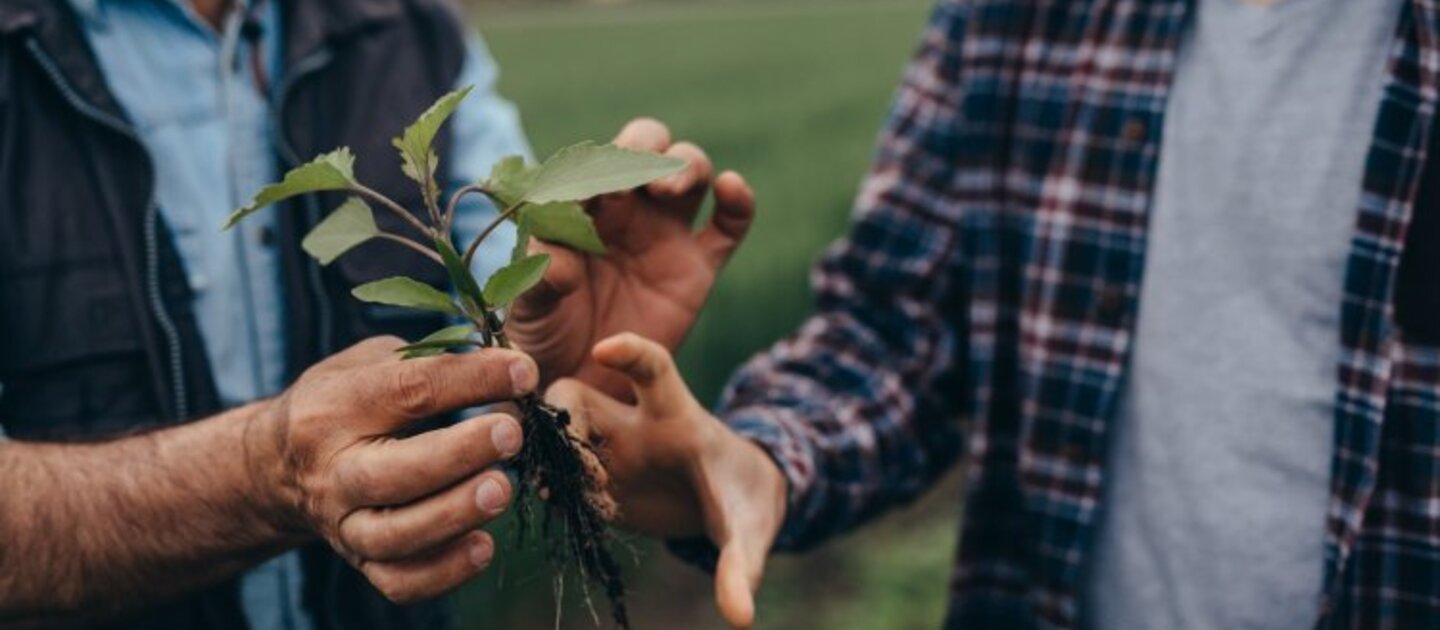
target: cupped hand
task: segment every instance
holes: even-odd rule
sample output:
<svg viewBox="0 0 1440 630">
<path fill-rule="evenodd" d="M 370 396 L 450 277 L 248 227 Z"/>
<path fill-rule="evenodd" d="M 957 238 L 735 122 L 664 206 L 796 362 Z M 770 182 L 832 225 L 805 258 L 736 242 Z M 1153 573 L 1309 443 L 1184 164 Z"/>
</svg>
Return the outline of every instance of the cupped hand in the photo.
<svg viewBox="0 0 1440 630">
<path fill-rule="evenodd" d="M 260 487 L 274 488 L 288 529 L 320 535 L 389 599 L 403 603 L 432 598 L 450 591 L 487 568 L 495 552 L 495 541 L 481 527 L 505 511 L 513 494 L 506 475 L 490 468 L 520 452 L 523 436 L 517 420 L 505 414 L 483 414 L 440 429 L 416 433 L 416 424 L 454 410 L 510 399 L 533 390 L 538 382 L 537 369 L 529 358 L 515 351 L 489 350 L 402 361 L 395 351 L 405 343 L 395 338 L 375 338 L 356 345 L 309 369 L 285 394 L 273 400 L 247 438 L 257 476 L 266 480 Z"/>
<path fill-rule="evenodd" d="M 587 207 L 608 250 L 605 255 L 591 255 L 553 244 L 531 241 L 531 251 L 549 253 L 553 259 L 542 284 L 515 303 L 506 329 L 512 341 L 537 359 L 545 382 L 571 376 L 621 400 L 630 400 L 631 390 L 622 377 L 593 361 L 589 351 L 598 340 L 622 332 L 636 332 L 673 351 L 683 340 L 712 289 L 717 274 L 741 242 L 754 216 L 754 194 L 741 176 L 730 171 L 713 178 L 713 166 L 702 149 L 688 142 L 673 143 L 668 128 L 653 119 L 638 119 L 628 124 L 614 140 L 615 145 L 680 158 L 689 162 L 686 170 L 635 191 L 604 196 L 591 202 Z M 697 231 L 693 226 L 713 182 L 714 209 L 708 223 Z"/>
<path fill-rule="evenodd" d="M 632 388 L 636 404 L 625 404 L 575 379 L 558 380 L 547 392 L 547 400 L 568 409 L 573 420 L 572 429 L 594 444 L 605 466 L 602 476 L 619 509 L 620 524 L 648 535 L 667 538 L 707 537 L 720 551 L 715 580 L 717 606 L 728 623 L 737 628 L 749 627 L 755 620 L 754 595 L 760 584 L 766 558 L 785 515 L 786 483 L 777 466 L 758 445 L 738 435 L 702 407 L 687 388 L 668 351 L 655 342 L 627 333 L 601 341 L 592 351 L 595 364 L 614 371 Z"/>
</svg>

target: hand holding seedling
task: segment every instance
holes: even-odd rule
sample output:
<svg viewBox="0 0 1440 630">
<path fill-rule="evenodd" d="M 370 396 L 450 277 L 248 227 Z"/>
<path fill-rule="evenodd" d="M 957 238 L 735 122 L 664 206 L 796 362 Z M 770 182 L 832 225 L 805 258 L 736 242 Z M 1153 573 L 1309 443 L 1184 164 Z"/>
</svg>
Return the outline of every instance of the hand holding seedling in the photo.
<svg viewBox="0 0 1440 630">
<path fill-rule="evenodd" d="M 548 254 L 552 261 L 542 284 L 516 301 L 506 330 L 514 342 L 538 360 L 545 382 L 560 376 L 572 376 L 624 401 L 632 395 L 629 384 L 616 373 L 593 362 L 588 351 L 597 341 L 627 330 L 657 341 L 673 351 L 678 346 L 706 300 L 719 271 L 742 240 L 754 216 L 754 196 L 744 180 L 732 171 L 714 178 L 714 210 L 699 232 L 692 227 L 710 188 L 713 166 L 703 151 L 689 142 L 672 143 L 669 129 L 653 119 L 639 119 L 627 125 L 613 141 L 616 146 L 668 155 L 688 163 L 684 171 L 639 189 L 593 199 L 586 207 L 607 250 L 604 256 L 542 241 L 534 241 L 531 252 Z"/>
<path fill-rule="evenodd" d="M 245 445 L 261 489 L 275 494 L 283 529 L 298 535 L 316 532 L 390 599 L 407 603 L 444 594 L 485 569 L 494 554 L 495 542 L 478 528 L 505 511 L 513 492 L 504 473 L 488 469 L 516 455 L 522 447 L 522 430 L 514 418 L 504 414 L 480 415 L 434 431 L 407 436 L 419 422 L 456 409 L 507 400 L 531 391 L 538 382 L 537 369 L 525 354 L 501 350 L 402 362 L 396 352 L 405 342 L 391 337 L 365 341 L 310 368 L 282 397 L 266 402 L 247 432 Z"/>
<path fill-rule="evenodd" d="M 354 288 L 353 296 L 366 302 L 440 313 L 462 323 L 442 328 L 417 342 L 395 349 L 408 359 L 432 358 L 451 350 L 513 348 L 506 329 L 505 310 L 545 279 L 552 260 L 550 253 L 529 253 L 531 237 L 597 256 L 607 249 L 583 203 L 598 196 L 630 190 L 683 171 L 686 160 L 618 147 L 583 143 L 562 149 L 540 165 L 529 165 L 518 155 L 500 161 L 486 180 L 462 188 L 444 200 L 435 179 L 439 159 L 431 146 L 441 126 L 470 91 L 467 87 L 442 97 L 392 143 L 400 152 L 403 172 L 419 186 L 424 208 L 409 209 L 354 178 L 354 154 L 342 147 L 293 169 L 282 180 L 259 191 L 250 205 L 236 210 L 227 228 L 262 208 L 292 197 L 324 191 L 343 191 L 351 196 L 306 236 L 301 246 L 324 265 L 362 244 L 379 238 L 418 252 L 445 270 L 452 286 L 448 292 L 405 276 L 390 277 Z M 604 521 L 614 510 L 585 460 L 589 445 L 568 434 L 569 414 L 542 401 L 538 396 L 513 393 L 522 419 L 523 445 L 514 463 L 520 482 L 517 499 L 539 490 L 545 493 L 547 514 L 543 522 L 547 536 L 560 532 L 561 540 L 551 539 L 551 555 L 575 559 L 583 577 L 598 582 L 611 602 L 611 614 L 619 626 L 628 626 L 619 566 L 607 548 L 609 534 Z M 509 264 L 482 281 L 471 273 L 473 257 L 503 222 L 513 221 L 519 236 Z M 452 228 L 459 202 L 471 193 L 487 196 L 501 211 L 496 219 L 468 244 L 455 243 Z M 633 212 L 612 234 L 644 233 L 649 217 Z M 400 219 L 407 231 L 396 232 L 379 229 L 374 217 L 375 207 Z M 563 272 L 551 276 L 551 293 L 561 299 L 568 293 Z M 522 536 L 530 522 L 528 510 L 520 510 Z M 543 348 L 545 339 L 534 333 L 526 340 Z M 446 383 L 462 390 L 470 385 L 461 378 Z M 532 321 L 544 320 L 535 314 L 543 299 L 531 304 Z M 412 518 L 423 524 L 424 516 L 417 512 Z"/>
<path fill-rule="evenodd" d="M 721 550 L 715 573 L 716 603 L 722 615 L 733 627 L 748 628 L 755 620 L 754 595 L 762 577 L 765 560 L 786 514 L 787 486 L 777 466 L 760 447 L 730 430 L 696 401 L 677 370 L 669 352 L 656 343 L 628 332 L 602 341 L 593 350 L 593 360 L 621 376 L 632 386 L 637 403 L 629 406 L 574 379 L 561 379 L 548 389 L 546 399 L 571 411 L 575 429 L 598 447 L 605 464 L 604 484 L 618 504 L 621 523 L 645 534 L 672 539 L 705 536 Z"/>
</svg>

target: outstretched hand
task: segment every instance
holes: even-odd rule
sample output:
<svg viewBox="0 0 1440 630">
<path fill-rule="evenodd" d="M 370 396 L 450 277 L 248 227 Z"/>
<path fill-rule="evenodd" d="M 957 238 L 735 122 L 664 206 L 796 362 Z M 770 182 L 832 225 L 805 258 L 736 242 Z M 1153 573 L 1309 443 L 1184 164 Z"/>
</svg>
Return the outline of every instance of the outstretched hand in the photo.
<svg viewBox="0 0 1440 630">
<path fill-rule="evenodd" d="M 553 244 L 531 241 L 530 251 L 548 253 L 552 261 L 542 283 L 515 303 L 506 328 L 511 340 L 537 360 L 544 381 L 571 376 L 621 400 L 631 400 L 631 388 L 619 374 L 606 369 L 590 357 L 589 349 L 600 339 L 625 331 L 637 332 L 673 351 L 681 343 L 707 298 L 718 273 L 744 237 L 754 216 L 754 194 L 741 176 L 729 171 L 714 177 L 712 163 L 700 148 L 688 142 L 672 143 L 669 129 L 654 119 L 638 119 L 628 124 L 613 141 L 618 146 L 680 158 L 689 162 L 686 170 L 640 189 L 598 198 L 586 206 L 608 251 L 605 255 L 591 255 Z M 715 203 L 710 221 L 697 231 L 693 226 L 712 184 Z"/>
<path fill-rule="evenodd" d="M 601 477 L 619 506 L 620 524 L 648 535 L 667 538 L 706 537 L 720 549 L 715 579 L 717 607 L 728 623 L 737 628 L 749 627 L 755 620 L 754 596 L 762 577 L 765 561 L 785 515 L 786 483 L 777 466 L 759 446 L 733 432 L 699 404 L 684 383 L 667 349 L 654 342 L 628 332 L 599 342 L 591 353 L 596 366 L 613 371 L 633 392 L 636 404 L 625 404 L 575 379 L 563 379 L 550 387 L 546 399 L 569 410 L 574 423 L 571 428 L 595 445 L 606 465 Z"/>
</svg>

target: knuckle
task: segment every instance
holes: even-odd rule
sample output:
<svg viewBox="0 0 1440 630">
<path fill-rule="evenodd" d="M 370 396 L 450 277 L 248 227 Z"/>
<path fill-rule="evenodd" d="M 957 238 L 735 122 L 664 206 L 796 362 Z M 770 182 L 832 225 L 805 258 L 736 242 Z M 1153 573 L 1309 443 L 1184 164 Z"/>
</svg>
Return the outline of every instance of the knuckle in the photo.
<svg viewBox="0 0 1440 630">
<path fill-rule="evenodd" d="M 436 385 L 430 374 L 419 367 L 420 363 L 403 363 L 392 373 L 390 386 L 392 398 L 397 410 L 408 415 L 424 415 L 432 410 L 436 397 Z"/>
<path fill-rule="evenodd" d="M 383 519 L 367 519 L 363 520 L 352 518 L 346 522 L 355 524 L 342 528 L 342 543 L 355 554 L 361 557 L 369 559 L 383 559 L 392 556 L 394 552 L 394 539 Z"/>
<path fill-rule="evenodd" d="M 371 583 L 385 598 L 393 603 L 402 605 L 416 602 L 419 598 L 419 594 L 409 580 L 405 580 L 394 572 L 382 566 L 367 562 L 363 571 Z"/>
<path fill-rule="evenodd" d="M 338 484 L 346 496 L 357 502 L 364 503 L 372 503 L 381 496 L 382 478 L 372 467 L 354 457 L 347 457 L 342 459 L 336 464 L 335 475 Z"/>
</svg>

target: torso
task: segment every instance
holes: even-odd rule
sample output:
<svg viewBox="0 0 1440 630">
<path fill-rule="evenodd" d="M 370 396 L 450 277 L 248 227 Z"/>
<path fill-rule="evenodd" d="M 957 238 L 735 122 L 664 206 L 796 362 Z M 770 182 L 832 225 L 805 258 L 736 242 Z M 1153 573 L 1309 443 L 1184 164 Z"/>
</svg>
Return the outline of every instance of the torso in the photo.
<svg viewBox="0 0 1440 630">
<path fill-rule="evenodd" d="M 1375 123 L 1400 1 L 1292 0 L 1276 3 L 1200 0 L 1184 43 L 1170 94 L 1151 216 L 1137 327 L 1122 410 L 1114 423 L 1104 507 L 1087 591 L 1091 625 L 1096 628 L 1300 628 L 1312 623 L 1319 609 L 1334 427 L 1335 384 L 1342 285 L 1360 194 L 1368 141 Z"/>
</svg>

